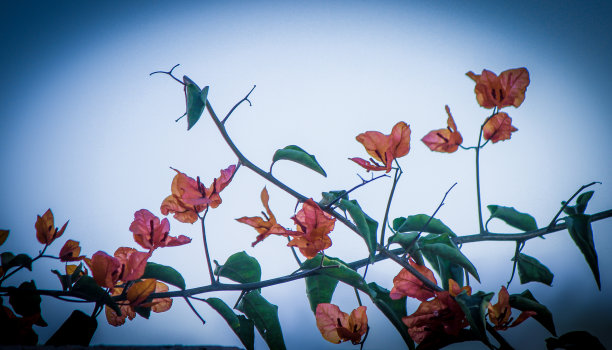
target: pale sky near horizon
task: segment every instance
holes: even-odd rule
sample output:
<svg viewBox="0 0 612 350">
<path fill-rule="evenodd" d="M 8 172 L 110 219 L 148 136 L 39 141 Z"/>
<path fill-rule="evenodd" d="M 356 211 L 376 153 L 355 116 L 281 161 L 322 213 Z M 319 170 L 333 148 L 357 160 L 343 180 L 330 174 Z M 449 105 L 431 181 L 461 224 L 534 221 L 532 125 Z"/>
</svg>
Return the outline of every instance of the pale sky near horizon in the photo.
<svg viewBox="0 0 612 350">
<path fill-rule="evenodd" d="M 399 161 L 404 171 L 390 211 L 390 218 L 433 212 L 447 189 L 457 182 L 437 216 L 461 236 L 477 232 L 473 150 L 447 154 L 431 153 L 420 140 L 429 131 L 447 126 L 444 106 L 448 103 L 467 147 L 477 143 L 477 129 L 489 112 L 476 105 L 472 82 L 464 73 L 528 67 L 531 79 L 523 106 L 507 110 L 518 130 L 510 140 L 485 147 L 481 159 L 483 211 L 488 204 L 511 206 L 533 215 L 540 226 L 545 226 L 566 199 L 583 184 L 601 180 L 586 213 L 612 209 L 612 185 L 609 134 L 612 124 L 607 106 L 612 75 L 611 4 L 598 0 L 572 4 L 549 1 L 498 3 L 480 1 L 461 6 L 452 1 L 420 3 L 410 1 L 210 2 L 111 2 L 91 4 L 70 1 L 54 4 L 28 1 L 0 4 L 2 91 L 0 95 L 0 161 L 5 167 L 0 180 L 0 196 L 5 200 L 0 215 L 0 228 L 12 230 L 9 239 L 0 250 L 36 254 L 41 247 L 35 238 L 34 220 L 50 207 L 59 225 L 70 219 L 66 234 L 55 243 L 56 253 L 67 238 L 78 240 L 88 256 L 101 249 L 111 254 L 118 246 L 136 246 L 128 229 L 135 211 L 145 208 L 160 216 L 159 205 L 169 193 L 174 167 L 207 183 L 236 160 L 207 115 L 188 133 L 185 121 L 174 122 L 184 111 L 183 87 L 167 77 L 148 74 L 181 63 L 175 73 L 187 75 L 201 86 L 210 85 L 209 100 L 222 116 L 256 84 L 251 107 L 242 104 L 227 123 L 228 132 L 246 156 L 266 170 L 275 150 L 294 143 L 315 155 L 327 173 L 327 178 L 293 163 L 276 163 L 274 175 L 303 194 L 318 199 L 322 191 L 351 188 L 361 180 L 355 175 L 370 176 L 346 158 L 368 156 L 354 136 L 370 129 L 388 134 L 395 123 L 404 119 L 412 128 L 411 152 Z M 555 275 L 552 288 L 541 284 L 512 282 L 511 294 L 528 289 L 553 312 L 558 334 L 585 328 L 612 348 L 610 303 L 612 283 L 612 219 L 593 223 L 603 288 L 599 293 L 586 262 L 565 231 L 552 234 L 545 240 L 529 240 L 524 251 L 548 266 Z M 243 167 L 221 195 L 224 204 L 207 215 L 207 230 L 212 257 L 222 263 L 234 252 L 245 251 L 259 260 L 266 279 L 292 272 L 297 267 L 283 237 L 272 237 L 251 248 L 257 232 L 233 219 L 257 215 L 263 209 L 258 195 L 265 184 L 270 192 L 270 206 L 280 223 L 289 228 L 296 201 Z M 203 327 L 181 299 L 167 312 L 112 328 L 101 315 L 93 344 L 240 344 L 223 320 L 205 305 L 195 304 L 208 323 Z M 353 346 L 329 344 L 319 335 L 300 280 L 262 290 L 264 297 L 278 306 L 287 348 L 347 349 Z M 171 220 L 171 234 L 193 237 L 191 245 L 156 251 L 151 261 L 171 265 L 183 274 L 190 288 L 208 281 L 199 227 Z M 483 284 L 473 283 L 474 289 L 497 292 L 510 276 L 513 243 L 475 243 L 462 248 L 478 269 Z M 367 297 L 363 297 L 372 328 L 364 349 L 401 348 L 403 340 Z M 353 193 L 367 213 L 381 223 L 391 181 L 384 178 Z M 337 222 L 328 254 L 349 261 L 366 257 L 364 242 Z M 548 334 L 537 322 L 530 320 L 520 327 L 505 332 L 516 349 L 541 349 Z M 43 343 L 75 307 L 44 298 L 43 316 L 51 326 L 37 329 Z M 60 266 L 40 260 L 31 274 L 25 273 L 11 281 L 35 278 L 38 288 L 57 289 L 60 283 L 47 271 Z M 389 289 L 400 267 L 384 261 L 371 267 L 367 279 Z M 352 288 L 340 284 L 332 301 L 348 312 L 357 306 Z M 466 343 L 448 349 L 486 349 L 482 344 Z M 496 232 L 516 232 L 493 221 L 489 227 Z M 232 306 L 238 293 L 204 295 L 223 297 Z M 266 348 L 262 338 L 256 335 L 256 349 Z M 76 308 L 91 313 L 91 306 L 77 304 Z M 419 302 L 408 302 L 409 314 Z"/>
</svg>

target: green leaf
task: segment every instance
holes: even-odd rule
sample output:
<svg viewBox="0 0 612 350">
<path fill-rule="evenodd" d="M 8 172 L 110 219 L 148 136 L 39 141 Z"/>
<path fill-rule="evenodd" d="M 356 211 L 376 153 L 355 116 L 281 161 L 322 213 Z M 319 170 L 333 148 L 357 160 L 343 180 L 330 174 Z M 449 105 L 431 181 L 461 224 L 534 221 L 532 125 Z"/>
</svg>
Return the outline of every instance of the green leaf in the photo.
<svg viewBox="0 0 612 350">
<path fill-rule="evenodd" d="M 164 282 L 171 284 L 183 290 L 187 287 L 184 279 L 181 274 L 172 267 L 159 264 L 151 262 L 147 262 L 143 276 L 141 277 L 142 279 L 151 278 Z"/>
<path fill-rule="evenodd" d="M 449 245 L 442 243 L 430 243 L 421 245 L 421 250 L 428 253 L 439 257 L 447 261 L 458 265 L 462 267 L 472 275 L 479 283 L 480 281 L 479 276 L 475 267 L 463 253 L 453 244 Z"/>
<path fill-rule="evenodd" d="M 397 300 L 394 300 L 389 297 L 389 290 L 381 287 L 373 282 L 368 284 L 370 291 L 370 297 L 374 303 L 392 323 L 407 345 L 409 349 L 414 350 L 415 346 L 413 341 L 409 335 L 406 326 L 402 321 L 402 317 L 407 316 L 406 305 L 406 297 L 403 297 Z"/>
<path fill-rule="evenodd" d="M 487 311 L 487 307 L 494 293 L 486 293 L 479 291 L 476 293 L 469 296 L 465 290 L 458 294 L 455 298 L 466 316 L 473 332 L 488 343 L 486 335 L 486 326 L 485 315 Z"/>
<path fill-rule="evenodd" d="M 325 207 L 334 202 L 339 203 L 335 200 L 339 198 L 347 200 L 349 199 L 349 197 L 345 190 L 340 190 L 342 191 L 336 191 L 322 192 L 322 198 L 318 203 L 321 208 Z"/>
<path fill-rule="evenodd" d="M 357 227 L 359 233 L 366 243 L 370 254 L 370 259 L 372 260 L 376 252 L 377 242 L 377 233 L 378 223 L 366 214 L 365 214 L 356 200 L 346 200 L 342 199 L 340 202 L 339 207 L 349 212 L 350 215 Z"/>
<path fill-rule="evenodd" d="M 319 274 L 331 277 L 347 284 L 363 291 L 369 294 L 369 288 L 359 273 L 352 269 L 341 260 L 336 258 L 326 256 L 323 260 L 323 266 L 338 266 L 335 268 L 331 268 L 320 270 Z M 307 260 L 302 263 L 302 270 L 309 270 L 320 266 L 322 254 L 318 254 L 316 257 Z"/>
<path fill-rule="evenodd" d="M 551 286 L 553 280 L 554 274 L 544 265 L 539 262 L 536 258 L 520 253 L 517 260 L 518 273 L 520 278 L 521 284 L 523 284 L 534 281 L 535 282 L 540 282 Z"/>
<path fill-rule="evenodd" d="M 118 315 L 122 315 L 119 307 L 108 293 L 98 285 L 92 277 L 86 276 L 81 276 L 79 280 L 75 283 L 72 289 L 72 292 L 79 294 L 85 299 L 91 301 L 100 301 L 115 311 Z"/>
<path fill-rule="evenodd" d="M 448 280 L 452 279 L 461 286 L 463 286 L 464 276 L 464 270 L 461 266 L 433 253 L 434 252 L 426 250 L 422 250 L 423 256 L 429 261 L 435 271 L 440 277 L 443 289 L 448 290 L 449 286 Z M 456 247 L 448 234 L 428 234 L 428 235 L 419 239 L 419 246 L 422 247 L 429 244 L 443 244 L 451 247 Z"/>
<path fill-rule="evenodd" d="M 547 307 L 538 302 L 529 290 L 526 290 L 520 294 L 511 294 L 509 297 L 509 303 L 511 307 L 521 311 L 534 311 L 538 314 L 532 317 L 541 324 L 552 334 L 556 336 L 556 332 L 552 314 Z"/>
<path fill-rule="evenodd" d="M 32 272 L 32 258 L 25 254 L 19 254 L 15 256 L 10 252 L 5 252 L 0 255 L 0 259 L 2 268 L 5 274 L 10 268 L 23 266 Z"/>
<path fill-rule="evenodd" d="M 71 285 L 71 276 L 67 275 L 63 275 L 57 270 L 51 270 L 51 272 L 58 276 L 58 280 L 59 279 L 62 286 L 62 290 L 64 291 L 67 291 Z"/>
<path fill-rule="evenodd" d="M 21 283 L 18 288 L 13 288 L 9 294 L 9 302 L 12 307 L 14 312 L 24 317 L 39 315 L 41 312 L 40 304 L 42 300 L 39 294 L 32 293 L 37 290 L 34 280 Z M 47 326 L 46 322 L 40 317 L 41 323 L 36 323 L 42 326 Z"/>
<path fill-rule="evenodd" d="M 410 232 L 405 233 L 399 232 L 389 237 L 388 244 L 396 243 L 401 245 L 405 250 L 412 245 L 412 247 L 409 252 L 410 256 L 420 265 L 424 265 L 423 255 L 421 253 L 418 242 L 412 243 L 418 238 L 418 232 L 414 231 Z"/>
<path fill-rule="evenodd" d="M 585 211 L 588 204 L 594 193 L 594 191 L 590 191 L 583 193 L 577 198 L 575 207 L 578 214 L 584 214 Z"/>
<path fill-rule="evenodd" d="M 250 256 L 244 251 L 233 254 L 229 257 L 224 265 L 218 266 L 214 270 L 215 275 L 225 277 L 237 282 L 242 283 L 259 282 L 261 279 L 261 268 L 258 262 L 255 258 Z"/>
<path fill-rule="evenodd" d="M 573 331 L 564 334 L 558 338 L 547 338 L 546 341 L 547 350 L 564 349 L 578 349 L 601 350 L 605 350 L 605 348 L 598 338 L 589 333 L 585 331 Z"/>
<path fill-rule="evenodd" d="M 227 323 L 238 337 L 247 350 L 254 350 L 254 322 L 242 315 L 236 315 L 228 305 L 221 299 L 212 297 L 204 300 L 207 303 L 224 318 Z"/>
<path fill-rule="evenodd" d="M 253 321 L 258 331 L 270 349 L 286 349 L 278 316 L 278 306 L 270 303 L 257 291 L 249 291 L 241 300 L 237 307 L 237 309 L 245 314 L 249 319 Z"/>
<path fill-rule="evenodd" d="M 593 274 L 599 290 L 601 290 L 600 275 L 599 271 L 597 254 L 595 248 L 590 218 L 590 215 L 578 214 L 564 218 L 568 228 L 569 234 L 584 256 Z"/>
<path fill-rule="evenodd" d="M 298 163 L 319 173 L 325 177 L 327 176 L 326 173 L 319 164 L 316 159 L 315 156 L 308 153 L 301 148 L 295 145 L 289 145 L 282 149 L 277 150 L 273 156 L 272 166 L 276 162 L 280 160 L 287 160 L 292 161 Z"/>
<path fill-rule="evenodd" d="M 417 214 L 405 218 L 401 217 L 394 219 L 392 225 L 395 232 L 406 232 L 413 231 L 440 234 L 445 233 L 453 237 L 456 236 L 454 232 L 439 219 L 433 218 L 429 222 L 430 216 L 425 214 Z"/>
<path fill-rule="evenodd" d="M 507 207 L 496 205 L 488 205 L 487 207 L 491 213 L 490 221 L 493 218 L 497 218 L 503 221 L 507 224 L 520 230 L 525 231 L 530 231 L 537 230 L 537 224 L 535 219 L 531 215 L 517 211 L 514 207 Z"/>
<path fill-rule="evenodd" d="M 190 130 L 197 122 L 201 116 L 205 107 L 206 99 L 209 87 L 207 85 L 202 91 L 196 83 L 186 76 L 183 77 L 184 89 L 186 100 L 186 112 L 188 120 L 188 130 Z"/>
<path fill-rule="evenodd" d="M 305 278 L 306 288 L 306 293 L 312 310 L 314 314 L 315 313 L 317 305 L 321 303 L 330 303 L 332 299 L 333 294 L 338 283 L 337 279 L 324 275 L 313 275 Z"/>
<path fill-rule="evenodd" d="M 84 347 L 89 346 L 91 340 L 98 326 L 96 318 L 88 315 L 79 310 L 74 310 L 68 318 L 52 336 L 48 340 L 45 344 L 47 346 L 59 346 L 74 345 Z"/>
</svg>

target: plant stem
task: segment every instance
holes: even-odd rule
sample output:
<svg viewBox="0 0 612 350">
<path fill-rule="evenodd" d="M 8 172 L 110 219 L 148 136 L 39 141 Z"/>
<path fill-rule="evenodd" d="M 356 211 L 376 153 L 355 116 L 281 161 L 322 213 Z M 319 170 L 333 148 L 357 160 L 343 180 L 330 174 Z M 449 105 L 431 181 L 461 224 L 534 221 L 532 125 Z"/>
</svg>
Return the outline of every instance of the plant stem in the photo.
<svg viewBox="0 0 612 350">
<path fill-rule="evenodd" d="M 213 271 L 207 243 L 205 227 L 205 218 L 209 208 L 207 207 L 202 217 L 200 218 L 201 222 L 202 234 L 205 253 L 207 264 L 212 285 L 216 284 L 218 282 L 214 279 L 214 275 Z"/>
<path fill-rule="evenodd" d="M 390 192 L 387 204 L 383 221 L 382 226 L 381 233 L 380 244 L 384 246 L 385 233 L 386 225 L 388 219 L 388 215 L 395 190 L 400 177 L 401 177 L 402 173 L 402 172 L 401 168 L 396 168 L 393 181 L 392 188 Z"/>
<path fill-rule="evenodd" d="M 479 160 L 480 150 L 484 145 L 481 146 L 482 137 L 483 133 L 483 129 L 486 124 L 497 112 L 497 108 L 494 108 L 492 114 L 485 121 L 481 126 L 480 129 L 477 147 L 475 148 L 476 156 L 476 179 L 477 195 L 477 199 L 478 217 L 480 233 L 483 234 L 486 232 L 483 224 L 482 213 L 481 194 L 480 187 L 479 164 Z"/>
</svg>

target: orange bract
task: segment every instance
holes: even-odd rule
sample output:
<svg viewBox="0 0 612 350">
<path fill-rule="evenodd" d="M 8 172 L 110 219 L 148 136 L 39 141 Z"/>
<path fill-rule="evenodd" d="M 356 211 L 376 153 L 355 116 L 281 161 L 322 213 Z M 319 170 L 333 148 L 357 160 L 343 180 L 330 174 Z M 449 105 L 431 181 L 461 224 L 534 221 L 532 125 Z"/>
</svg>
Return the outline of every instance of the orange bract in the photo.
<svg viewBox="0 0 612 350">
<path fill-rule="evenodd" d="M 54 226 L 54 217 L 52 212 L 49 208 L 42 216 L 37 216 L 37 219 L 35 223 L 36 234 L 37 238 L 40 243 L 48 245 L 52 243 L 55 239 L 59 238 L 64 232 L 68 223 L 67 221 L 58 231 L 58 228 Z"/>
<path fill-rule="evenodd" d="M 457 130 L 457 128 L 448 106 L 445 106 L 446 112 L 448 116 L 446 129 L 440 129 L 431 131 L 425 136 L 421 140 L 433 151 L 439 152 L 452 153 L 456 151 L 463 140 L 461 135 Z"/>
<path fill-rule="evenodd" d="M 327 303 L 321 303 L 317 305 L 315 314 L 317 326 L 325 340 L 334 343 L 339 343 L 350 340 L 354 344 L 359 344 L 363 335 L 367 332 L 368 327 L 368 323 L 365 306 L 361 306 L 352 311 L 350 315 L 341 311 L 338 306 Z"/>
<path fill-rule="evenodd" d="M 503 141 L 511 138 L 511 133 L 519 130 L 510 124 L 513 122 L 506 112 L 500 112 L 491 117 L 485 124 L 483 127 L 483 136 L 486 140 L 490 140 L 494 143 L 499 141 Z"/>
<path fill-rule="evenodd" d="M 518 68 L 504 71 L 498 76 L 494 73 L 488 70 L 484 69 L 481 75 L 477 75 L 470 71 L 466 75 L 476 82 L 475 91 L 477 100 L 480 105 L 485 108 L 501 108 L 509 106 L 519 107 L 525 99 L 525 91 L 530 82 L 529 73 L 526 68 Z"/>
<path fill-rule="evenodd" d="M 119 280 L 126 282 L 129 281 L 139 279 L 144 273 L 147 261 L 151 253 L 140 252 L 132 248 L 120 247 L 115 252 L 114 257 L 109 255 L 102 251 L 96 252 L 91 259 L 84 259 L 91 270 L 94 280 L 102 287 L 113 288 Z"/>
<path fill-rule="evenodd" d="M 319 252 L 329 248 L 332 244 L 331 239 L 327 236 L 334 228 L 336 219 L 323 211 L 313 199 L 308 199 L 303 205 L 301 210 L 292 218 L 297 226 L 297 232 L 294 232 L 294 237 L 287 245 L 298 247 L 301 253 L 307 258 L 313 258 Z"/>
<path fill-rule="evenodd" d="M 489 320 L 493 323 L 496 330 L 506 330 L 507 328 L 516 326 L 528 318 L 537 314 L 535 311 L 523 311 L 515 321 L 511 317 L 511 307 L 509 303 L 509 294 L 506 287 L 502 286 L 498 294 L 498 301 L 494 306 L 489 302 L 488 309 L 488 314 Z"/>
<path fill-rule="evenodd" d="M 411 133 L 410 126 L 403 121 L 397 123 L 393 128 L 390 135 L 385 135 L 377 131 L 368 131 L 357 136 L 356 140 L 363 144 L 367 152 L 372 158 L 368 161 L 361 158 L 349 158 L 366 169 L 375 171 L 386 170 L 387 174 L 391 169 L 393 160 L 406 155 L 410 149 L 410 137 Z M 377 163 L 378 160 L 382 165 Z"/>
<path fill-rule="evenodd" d="M 293 233 L 293 231 L 286 230 L 285 228 L 278 224 L 274 215 L 269 208 L 269 195 L 265 186 L 261 193 L 261 200 L 267 212 L 267 217 L 265 220 L 260 217 L 243 217 L 235 220 L 239 222 L 252 226 L 259 234 L 251 245 L 253 246 L 262 241 L 267 237 L 273 234 L 287 236 Z"/>
<path fill-rule="evenodd" d="M 434 292 L 425 286 L 423 282 L 407 270 L 404 267 L 393 280 L 393 287 L 390 293 L 390 298 L 396 300 L 406 296 L 415 298 L 421 301 L 424 301 L 435 296 Z M 425 266 L 419 265 L 411 259 L 409 262 L 411 266 L 415 268 L 419 272 L 429 280 L 435 284 L 437 284 L 437 282 L 432 271 Z"/>
<path fill-rule="evenodd" d="M 119 303 L 121 314 L 119 317 L 116 312 L 107 306 L 105 308 L 105 312 L 107 321 L 110 325 L 117 326 L 124 325 L 126 317 L 131 320 L 135 318 L 136 314 L 134 309 L 137 305 L 130 303 L 123 302 Z M 170 309 L 172 305 L 172 298 L 155 298 L 149 302 L 138 305 L 140 307 L 150 307 L 153 312 L 159 313 L 164 312 Z M 155 282 L 154 287 L 154 293 L 163 293 L 168 291 L 168 286 L 160 281 L 151 280 Z M 114 288 L 110 291 L 112 296 L 117 296 L 123 294 L 123 288 Z M 128 301 L 130 300 L 130 291 L 133 297 L 137 292 L 131 290 L 142 282 L 138 282 L 129 289 L 127 294 Z M 149 281 L 144 285 L 148 288 L 147 292 L 150 290 L 152 281 L 144 280 L 143 281 Z"/>
<path fill-rule="evenodd" d="M 408 328 L 408 332 L 411 337 L 416 343 L 420 343 L 427 339 L 434 338 L 441 335 L 448 334 L 454 336 L 458 335 L 461 329 L 465 328 L 469 324 L 460 306 L 451 296 L 447 291 L 436 292 L 436 298 L 429 301 L 425 301 L 420 304 L 415 313 L 411 315 L 403 317 L 402 320 Z"/>
<path fill-rule="evenodd" d="M 86 256 L 79 256 L 81 249 L 79 242 L 72 240 L 67 240 L 63 247 L 61 249 L 59 255 L 60 261 L 64 262 L 73 261 L 77 261 L 81 260 Z"/>
<path fill-rule="evenodd" d="M 180 246 L 191 242 L 191 239 L 183 235 L 177 237 L 173 237 L 169 235 L 170 226 L 167 218 L 165 218 L 161 221 L 149 211 L 145 209 L 142 209 L 134 213 L 134 220 L 128 229 L 134 234 L 134 240 L 142 247 L 151 251 L 157 248 L 161 247 Z"/>
<path fill-rule="evenodd" d="M 200 178 L 194 179 L 179 171 L 174 169 L 177 173 L 172 181 L 171 190 L 172 194 L 164 199 L 161 206 L 161 211 L 163 215 L 174 214 L 174 218 L 181 222 L 188 223 L 194 223 L 198 218 L 198 214 L 209 207 L 214 208 L 218 207 L 222 201 L 219 194 L 230 182 L 236 169 L 236 165 L 231 165 L 227 169 L 221 170 L 221 175 L 213 181 L 213 184 L 207 188 L 200 182 Z"/>
</svg>

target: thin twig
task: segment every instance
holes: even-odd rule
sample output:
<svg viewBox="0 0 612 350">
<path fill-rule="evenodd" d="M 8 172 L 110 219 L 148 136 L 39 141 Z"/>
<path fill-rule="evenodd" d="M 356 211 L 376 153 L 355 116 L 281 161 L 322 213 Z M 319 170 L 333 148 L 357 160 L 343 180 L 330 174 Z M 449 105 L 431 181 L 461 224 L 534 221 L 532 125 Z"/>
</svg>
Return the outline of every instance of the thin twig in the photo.
<svg viewBox="0 0 612 350">
<path fill-rule="evenodd" d="M 151 76 L 155 74 L 167 74 L 182 85 L 185 85 L 185 83 L 180 80 L 173 75 L 172 73 L 174 69 L 180 65 L 181 64 L 177 64 L 169 71 L 157 71 L 150 73 L 150 77 Z"/>
<path fill-rule="evenodd" d="M 444 202 L 447 196 L 450 192 L 457 184 L 457 182 L 455 182 L 446 192 L 443 198 L 436 209 L 433 213 L 429 218 L 415 238 L 416 239 L 413 239 L 409 245 L 405 250 L 405 255 L 408 254 L 413 247 L 416 243 L 420 236 L 422 234 L 433 219 L 437 213 L 444 204 Z"/>
<path fill-rule="evenodd" d="M 481 146 L 481 142 L 483 133 L 483 129 L 486 124 L 497 112 L 497 107 L 495 107 L 491 115 L 485 121 L 480 128 L 479 137 L 477 147 L 475 150 L 476 154 L 476 175 L 477 195 L 478 217 L 480 233 L 483 234 L 486 232 L 483 225 L 482 212 L 480 184 L 479 167 L 479 158 Z"/>
<path fill-rule="evenodd" d="M 526 242 L 522 241 L 517 241 L 513 260 L 513 265 L 511 275 L 509 280 L 507 283 L 506 288 L 509 288 L 509 286 L 514 277 L 518 261 L 518 257 Z"/>
<path fill-rule="evenodd" d="M 394 178 L 391 191 L 390 192 L 386 208 L 382 225 L 380 240 L 380 244 L 384 246 L 385 233 L 386 225 L 388 218 L 388 216 L 393 197 L 396 187 L 397 184 L 403 172 L 402 172 L 401 168 L 397 168 L 395 171 Z"/>
<path fill-rule="evenodd" d="M 202 234 L 205 253 L 208 268 L 211 281 L 211 284 L 216 284 L 217 282 L 214 278 L 214 273 L 213 273 L 211 261 L 208 248 L 206 236 L 205 225 L 205 218 L 207 213 L 209 209 L 209 207 L 207 207 L 202 217 L 200 218 L 201 222 Z"/>
<path fill-rule="evenodd" d="M 198 318 L 203 324 L 206 324 L 206 322 L 198 312 L 189 300 L 188 297 L 183 297 L 186 302 L 191 309 Z"/>
<path fill-rule="evenodd" d="M 249 106 L 252 106 L 252 104 L 250 100 L 248 98 L 251 93 L 252 93 L 256 86 L 255 84 L 253 87 L 245 97 L 234 105 L 232 108 L 221 122 L 223 124 L 224 124 L 233 112 L 241 103 L 245 102 L 245 101 L 249 103 Z"/>
<path fill-rule="evenodd" d="M 585 189 L 593 185 L 597 184 L 601 184 L 601 182 L 594 181 L 586 185 L 581 186 L 563 205 L 551 221 L 549 225 L 548 224 L 548 229 L 551 229 L 556 223 L 558 218 L 565 208 L 568 206 L 572 199 Z"/>
<path fill-rule="evenodd" d="M 367 180 L 363 179 L 362 177 L 358 175 L 362 181 L 363 182 L 359 184 L 346 191 L 337 197 L 331 202 L 322 208 L 323 210 L 329 209 L 336 203 L 342 199 L 342 197 L 343 197 L 349 194 L 355 190 L 363 186 L 380 178 L 385 177 L 390 177 L 386 174 L 383 174 L 376 177 L 372 177 L 371 179 Z"/>
<path fill-rule="evenodd" d="M 300 260 L 298 255 L 297 254 L 294 246 L 290 246 L 291 249 L 294 257 L 299 266 L 303 265 L 302 264 L 301 260 Z M 290 243 L 291 240 L 288 236 L 287 238 Z"/>
</svg>

